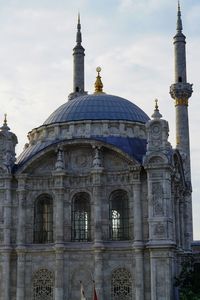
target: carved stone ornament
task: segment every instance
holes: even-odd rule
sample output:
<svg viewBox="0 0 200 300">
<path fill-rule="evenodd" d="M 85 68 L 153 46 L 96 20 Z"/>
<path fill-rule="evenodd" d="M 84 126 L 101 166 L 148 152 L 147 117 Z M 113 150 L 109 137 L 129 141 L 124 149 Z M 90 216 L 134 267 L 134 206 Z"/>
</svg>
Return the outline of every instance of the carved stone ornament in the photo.
<svg viewBox="0 0 200 300">
<path fill-rule="evenodd" d="M 94 155 L 93 164 L 93 168 L 98 168 L 96 169 L 101 168 L 102 168 L 102 161 L 100 152 L 100 148 L 98 147 L 94 147 Z"/>
<path fill-rule="evenodd" d="M 164 215 L 163 202 L 163 193 L 162 184 L 160 183 L 153 183 L 152 186 L 152 193 L 153 207 L 153 211 L 155 216 L 162 216 Z"/>
<path fill-rule="evenodd" d="M 163 236 L 165 232 L 165 228 L 164 223 L 163 225 L 160 221 L 155 227 L 154 234 L 157 236 Z"/>
<path fill-rule="evenodd" d="M 59 148 L 57 152 L 57 159 L 55 165 L 55 170 L 58 171 L 63 171 L 65 169 L 64 158 L 63 154 L 63 150 Z"/>
</svg>

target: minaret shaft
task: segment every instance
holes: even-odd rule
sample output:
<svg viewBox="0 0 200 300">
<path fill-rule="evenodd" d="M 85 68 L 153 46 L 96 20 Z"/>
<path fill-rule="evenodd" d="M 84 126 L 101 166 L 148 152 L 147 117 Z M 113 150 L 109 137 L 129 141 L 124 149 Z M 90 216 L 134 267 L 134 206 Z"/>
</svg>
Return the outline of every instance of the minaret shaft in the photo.
<svg viewBox="0 0 200 300">
<path fill-rule="evenodd" d="M 84 51 L 85 51 L 83 47 L 80 45 L 81 46 L 77 46 L 74 48 L 73 59 L 73 92 L 76 93 L 84 92 L 84 55 L 85 57 Z"/>
<path fill-rule="evenodd" d="M 177 32 L 174 38 L 175 65 L 175 83 L 171 85 L 170 90 L 171 97 L 175 100 L 176 120 L 176 147 L 180 152 L 183 158 L 185 174 L 185 178 L 189 186 L 191 183 L 190 157 L 190 147 L 189 132 L 188 109 L 188 101 L 192 94 L 192 85 L 187 82 L 186 59 L 186 39 L 182 31 L 182 23 L 181 16 L 180 5 L 178 5 L 177 26 Z"/>
<path fill-rule="evenodd" d="M 186 83 L 187 81 L 186 61 L 185 41 L 184 41 L 181 39 L 180 38 L 178 42 L 178 38 L 177 36 L 174 42 L 174 46 L 175 64 L 175 83 L 181 82 Z"/>
</svg>

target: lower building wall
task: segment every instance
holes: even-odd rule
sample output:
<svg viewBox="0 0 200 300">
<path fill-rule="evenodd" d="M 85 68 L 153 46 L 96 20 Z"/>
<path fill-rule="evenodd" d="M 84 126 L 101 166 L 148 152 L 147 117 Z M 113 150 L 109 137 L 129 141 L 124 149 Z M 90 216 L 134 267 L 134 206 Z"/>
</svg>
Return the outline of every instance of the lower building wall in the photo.
<svg viewBox="0 0 200 300">
<path fill-rule="evenodd" d="M 59 255 L 54 250 L 46 251 L 26 250 L 24 268 L 24 281 L 19 281 L 17 267 L 18 262 L 16 254 L 12 254 L 10 264 L 11 268 L 10 275 L 10 300 L 34 300 L 38 299 L 49 300 L 67 300 L 71 299 L 76 300 L 80 300 L 80 281 L 82 281 L 87 299 L 92 299 L 93 283 L 94 279 L 96 284 L 96 289 L 99 299 L 116 299 L 117 295 L 123 297 L 123 293 L 127 293 L 126 300 L 174 300 L 173 288 L 174 270 L 174 260 L 172 252 L 168 251 L 152 250 L 145 249 L 143 258 L 144 274 L 144 283 L 143 298 L 137 296 L 142 294 L 140 290 L 138 294 L 138 273 L 136 272 L 137 264 L 135 257 L 134 249 L 130 250 L 114 249 L 107 250 L 103 249 L 97 251 L 93 249 L 87 249 L 83 247 L 81 251 L 76 249 L 66 250 L 59 250 Z M 4 293 L 3 280 L 0 280 L 0 300 L 4 300 Z M 24 299 L 19 298 L 17 295 L 18 288 L 24 288 Z M 2 260 L 0 255 L 0 278 L 3 278 Z M 17 286 L 23 284 L 23 286 Z"/>
</svg>

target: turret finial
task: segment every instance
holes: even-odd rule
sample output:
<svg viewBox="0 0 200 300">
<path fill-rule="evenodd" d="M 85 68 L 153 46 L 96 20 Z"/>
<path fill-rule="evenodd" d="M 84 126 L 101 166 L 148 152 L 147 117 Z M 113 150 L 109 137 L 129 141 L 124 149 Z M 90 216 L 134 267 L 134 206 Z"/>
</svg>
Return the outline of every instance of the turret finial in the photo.
<svg viewBox="0 0 200 300">
<path fill-rule="evenodd" d="M 153 119 L 158 119 L 162 118 L 162 116 L 159 111 L 158 100 L 159 99 L 155 99 L 155 107 L 154 112 L 152 116 Z"/>
<path fill-rule="evenodd" d="M 182 26 L 181 11 L 180 5 L 180 1 L 178 0 L 178 6 L 177 21 L 177 32 L 182 32 L 183 27 Z"/>
<path fill-rule="evenodd" d="M 158 111 L 159 110 L 158 107 L 158 99 L 155 99 L 155 110 Z"/>
<path fill-rule="evenodd" d="M 78 17 L 77 30 L 77 34 L 76 39 L 77 45 L 81 45 L 82 40 L 81 29 L 80 17 L 80 13 L 78 13 Z"/>
<path fill-rule="evenodd" d="M 97 75 L 95 85 L 95 94 L 98 93 L 103 93 L 103 84 L 101 80 L 100 71 L 101 73 L 101 67 L 97 67 L 96 70 L 98 74 Z"/>
<path fill-rule="evenodd" d="M 4 116 L 4 121 L 3 125 L 6 126 L 7 126 L 7 113 L 5 113 Z"/>
<path fill-rule="evenodd" d="M 2 128 L 1 126 L 0 129 L 5 131 L 9 131 L 10 129 L 7 124 L 7 113 L 4 114 L 4 120 Z"/>
</svg>

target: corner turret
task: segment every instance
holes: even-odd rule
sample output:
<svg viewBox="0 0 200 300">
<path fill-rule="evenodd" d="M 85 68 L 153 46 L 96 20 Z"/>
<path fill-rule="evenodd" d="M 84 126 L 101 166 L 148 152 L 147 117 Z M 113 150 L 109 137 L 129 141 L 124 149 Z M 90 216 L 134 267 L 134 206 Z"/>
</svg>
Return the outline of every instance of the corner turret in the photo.
<svg viewBox="0 0 200 300">
<path fill-rule="evenodd" d="M 12 170 L 12 166 L 13 167 L 16 160 L 15 147 L 18 142 L 16 135 L 14 133 L 10 132 L 10 129 L 7 124 L 7 115 L 5 114 L 3 126 L 1 127 L 0 128 L 0 174 L 10 174 Z"/>
</svg>

